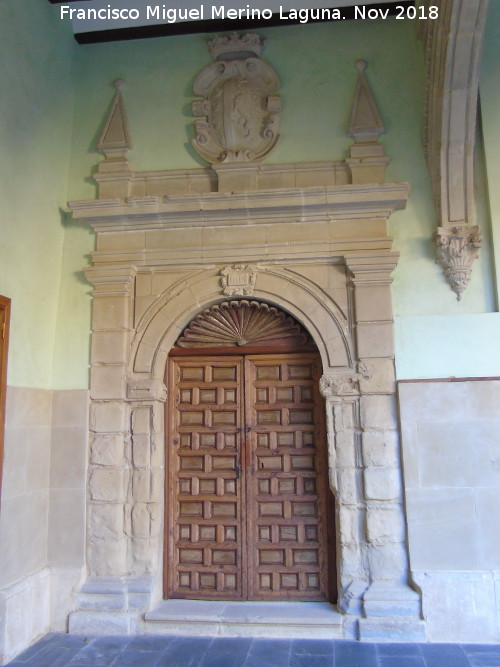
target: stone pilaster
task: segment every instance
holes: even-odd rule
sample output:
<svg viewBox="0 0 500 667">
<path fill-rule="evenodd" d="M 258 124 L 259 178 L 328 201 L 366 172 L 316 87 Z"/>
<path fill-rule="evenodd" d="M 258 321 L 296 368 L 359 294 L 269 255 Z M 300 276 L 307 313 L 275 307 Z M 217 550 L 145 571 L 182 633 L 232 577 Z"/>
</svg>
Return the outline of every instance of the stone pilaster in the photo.
<svg viewBox="0 0 500 667">
<path fill-rule="evenodd" d="M 356 257 L 345 259 L 349 270 L 353 301 L 353 324 L 358 360 L 358 371 L 355 375 L 355 384 L 359 392 L 359 428 L 361 440 L 360 452 L 362 471 L 359 500 L 364 512 L 364 528 L 363 533 L 365 577 L 369 584 L 362 596 L 362 617 L 359 622 L 359 639 L 423 639 L 423 626 L 420 620 L 420 596 L 410 585 L 399 445 L 398 419 L 395 396 L 395 381 L 392 307 L 390 289 L 392 272 L 398 258 L 394 252 L 377 256 Z"/>
<path fill-rule="evenodd" d="M 326 401 L 327 427 L 329 447 L 328 459 L 330 484 L 336 495 L 336 524 L 339 530 L 338 538 L 339 586 L 339 608 L 348 614 L 361 615 L 361 597 L 368 585 L 364 554 L 366 550 L 366 542 L 361 528 L 366 519 L 360 491 L 362 482 L 362 462 L 360 446 L 359 413 L 359 378 L 357 373 L 349 371 L 327 373 L 321 377 L 320 390 Z"/>
<path fill-rule="evenodd" d="M 89 499 L 87 533 L 87 554 L 90 573 L 95 576 L 124 575 L 127 571 L 128 540 L 124 528 L 124 512 L 131 472 L 128 463 L 130 409 L 126 400 L 127 357 L 132 331 L 132 303 L 135 272 L 134 267 L 100 267 L 94 266 L 86 270 L 86 277 L 94 285 L 93 319 L 92 323 L 93 335 L 91 361 L 90 393 L 92 401 L 90 415 L 90 434 Z"/>
</svg>

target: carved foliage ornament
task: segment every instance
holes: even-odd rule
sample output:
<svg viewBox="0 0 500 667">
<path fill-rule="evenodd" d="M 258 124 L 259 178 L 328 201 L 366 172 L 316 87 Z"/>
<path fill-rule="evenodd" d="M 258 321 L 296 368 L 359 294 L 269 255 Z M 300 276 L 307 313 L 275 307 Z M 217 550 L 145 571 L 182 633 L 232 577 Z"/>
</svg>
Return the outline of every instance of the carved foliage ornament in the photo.
<svg viewBox="0 0 500 667">
<path fill-rule="evenodd" d="M 224 302 L 206 309 L 191 322 L 177 342 L 178 346 L 182 348 L 201 348 L 199 347 L 262 345 L 285 340 L 304 344 L 308 342 L 308 334 L 294 319 L 275 307 L 259 302 L 243 300 Z"/>
<path fill-rule="evenodd" d="M 239 265 L 225 267 L 220 273 L 223 294 L 227 296 L 248 296 L 252 294 L 254 290 L 256 281 L 256 271 L 250 266 Z"/>
<path fill-rule="evenodd" d="M 323 375 L 320 380 L 320 393 L 327 399 L 333 399 L 342 396 L 355 396 L 359 394 L 359 379 L 370 379 L 370 374 L 365 364 L 361 361 L 358 365 L 358 373 L 351 371 L 328 374 Z"/>
<path fill-rule="evenodd" d="M 478 252 L 481 245 L 481 236 L 478 226 L 472 227 L 468 225 L 461 225 L 449 228 L 440 228 L 434 237 L 437 249 L 437 257 L 445 270 L 445 275 L 452 289 L 457 295 L 457 300 L 461 299 L 462 294 L 470 281 L 473 261 L 478 258 Z"/>
<path fill-rule="evenodd" d="M 234 33 L 229 37 L 217 37 L 208 44 L 214 62 L 201 71 L 193 84 L 193 93 L 204 98 L 193 102 L 192 109 L 194 117 L 195 137 L 192 141 L 193 147 L 204 159 L 211 163 L 246 162 L 259 161 L 273 149 L 279 137 L 279 123 L 280 97 L 271 93 L 278 89 L 280 82 L 273 68 L 259 58 L 263 48 L 263 40 L 256 34 L 238 35 Z"/>
</svg>

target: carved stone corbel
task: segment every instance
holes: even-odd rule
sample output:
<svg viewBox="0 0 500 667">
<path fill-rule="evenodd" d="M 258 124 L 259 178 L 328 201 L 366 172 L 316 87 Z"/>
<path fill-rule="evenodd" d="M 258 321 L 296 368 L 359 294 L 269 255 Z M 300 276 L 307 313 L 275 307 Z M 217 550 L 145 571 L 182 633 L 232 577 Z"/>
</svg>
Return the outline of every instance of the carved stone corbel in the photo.
<svg viewBox="0 0 500 667">
<path fill-rule="evenodd" d="M 479 76 L 479 66 L 488 0 L 442 0 L 438 3 L 431 0 L 424 0 L 420 6 L 430 18 L 421 22 L 426 52 L 426 75 L 424 149 L 431 177 L 433 196 L 439 230 L 436 235 L 438 261 L 443 265 L 448 282 L 459 299 L 470 279 L 472 262 L 477 258 L 481 240 L 477 227 L 466 227 L 473 224 L 474 198 L 474 154 Z M 431 10 L 437 15 L 431 18 Z"/>
<path fill-rule="evenodd" d="M 478 257 L 478 252 L 481 245 L 481 235 L 478 226 L 462 225 L 448 228 L 441 227 L 434 236 L 438 259 L 444 268 L 446 279 L 457 296 L 457 300 L 461 299 L 462 294 L 470 281 L 473 261 Z"/>
<path fill-rule="evenodd" d="M 360 391 L 359 384 L 360 379 L 370 379 L 370 374 L 366 366 L 362 361 L 358 365 L 358 372 L 348 371 L 344 372 L 324 374 L 320 379 L 320 391 L 324 398 L 332 400 L 342 397 L 350 397 L 359 395 Z"/>
</svg>

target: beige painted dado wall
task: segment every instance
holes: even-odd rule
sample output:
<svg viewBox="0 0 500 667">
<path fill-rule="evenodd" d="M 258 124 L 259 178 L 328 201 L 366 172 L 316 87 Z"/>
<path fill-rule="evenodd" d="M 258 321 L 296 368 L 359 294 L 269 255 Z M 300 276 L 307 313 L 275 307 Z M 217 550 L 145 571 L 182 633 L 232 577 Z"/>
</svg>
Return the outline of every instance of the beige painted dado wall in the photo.
<svg viewBox="0 0 500 667">
<path fill-rule="evenodd" d="M 415 581 L 423 592 L 423 611 L 427 621 L 427 637 L 432 641 L 490 642 L 500 640 L 500 535 L 497 524 L 500 513 L 500 380 L 451 381 L 441 382 L 403 382 L 398 385 L 402 434 L 402 447 L 411 570 Z"/>
<path fill-rule="evenodd" d="M 85 522 L 85 503 L 88 415 L 88 394 L 86 390 L 64 391 L 10 387 L 7 393 L 4 470 L 0 519 L 0 664 L 14 656 L 36 638 L 51 630 L 66 631 L 67 616 L 73 607 L 74 593 L 81 579 L 84 562 Z"/>
</svg>

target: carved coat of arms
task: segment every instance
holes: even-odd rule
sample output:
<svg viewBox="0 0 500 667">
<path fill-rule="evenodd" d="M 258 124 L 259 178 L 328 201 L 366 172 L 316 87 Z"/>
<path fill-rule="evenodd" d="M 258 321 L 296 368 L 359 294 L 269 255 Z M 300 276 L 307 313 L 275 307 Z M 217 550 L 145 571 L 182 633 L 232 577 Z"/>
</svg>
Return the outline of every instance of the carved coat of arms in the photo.
<svg viewBox="0 0 500 667">
<path fill-rule="evenodd" d="M 201 71 L 195 80 L 193 88 L 194 94 L 204 98 L 194 102 L 192 106 L 194 116 L 195 136 L 192 142 L 195 149 L 204 159 L 211 163 L 259 161 L 273 149 L 279 137 L 279 123 L 280 97 L 274 93 L 280 86 L 279 78 L 272 67 L 260 59 L 264 41 L 256 34 L 233 35 L 226 37 L 218 37 L 209 42 L 209 49 L 214 62 Z"/>
</svg>

